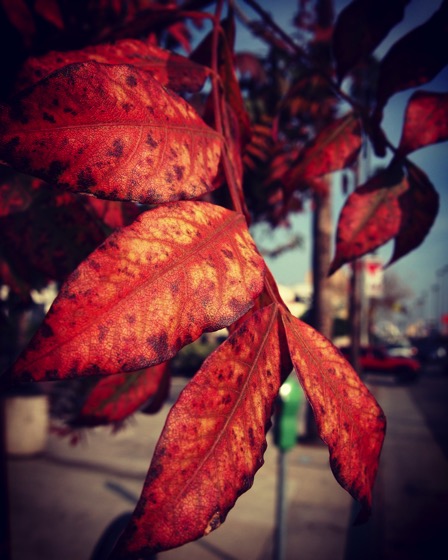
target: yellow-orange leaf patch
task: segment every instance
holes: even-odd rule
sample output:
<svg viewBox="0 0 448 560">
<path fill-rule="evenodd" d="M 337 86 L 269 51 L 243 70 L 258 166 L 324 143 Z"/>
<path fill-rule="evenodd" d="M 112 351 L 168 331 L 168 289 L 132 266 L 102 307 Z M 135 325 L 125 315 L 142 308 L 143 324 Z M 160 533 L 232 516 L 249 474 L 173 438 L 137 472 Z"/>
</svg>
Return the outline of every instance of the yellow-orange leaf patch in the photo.
<svg viewBox="0 0 448 560">
<path fill-rule="evenodd" d="M 269 426 L 273 407 L 283 375 L 280 329 L 277 306 L 273 304 L 252 314 L 206 361 L 181 394 L 169 415 L 154 455 L 140 500 L 130 523 L 112 556 L 114 560 L 139 558 L 151 552 L 169 549 L 198 538 L 215 529 L 223 522 L 239 495 L 250 488 L 256 471 L 261 467 L 266 443 L 265 433 Z"/>
<path fill-rule="evenodd" d="M 217 171 L 221 150 L 221 136 L 207 126 L 188 103 L 164 87 L 147 73 L 129 65 L 107 65 L 92 61 L 69 65 L 57 71 L 20 94 L 8 106 L 0 108 L 0 159 L 15 169 L 38 177 L 50 183 L 69 190 L 93 194 L 101 198 L 153 203 L 195 198 L 213 189 L 212 181 Z"/>
<path fill-rule="evenodd" d="M 133 224 L 115 232 L 78 267 L 65 283 L 42 325 L 14 367 L 13 374 L 17 380 L 38 380 L 63 378 L 83 375 L 117 373 L 142 369 L 169 359 L 183 346 L 199 337 L 203 331 L 213 331 L 231 324 L 248 310 L 263 287 L 264 261 L 255 248 L 242 215 L 211 204 L 199 202 L 178 202 L 165 205 L 141 214 Z"/>
</svg>

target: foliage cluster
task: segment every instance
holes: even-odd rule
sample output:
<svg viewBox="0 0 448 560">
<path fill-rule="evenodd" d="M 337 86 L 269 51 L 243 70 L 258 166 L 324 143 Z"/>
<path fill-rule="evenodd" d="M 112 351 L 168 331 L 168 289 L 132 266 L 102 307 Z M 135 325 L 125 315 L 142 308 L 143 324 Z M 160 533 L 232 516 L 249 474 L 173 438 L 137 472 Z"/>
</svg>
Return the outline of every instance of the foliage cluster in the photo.
<svg viewBox="0 0 448 560">
<path fill-rule="evenodd" d="M 0 159 L 3 164 L 1 182 L 1 282 L 25 300 L 32 289 L 54 281 L 62 283 L 58 296 L 35 336 L 3 380 L 3 384 L 90 377 L 97 379 L 75 424 L 91 426 L 123 420 L 150 400 L 161 402 L 168 390 L 171 357 L 204 333 L 227 327 L 231 335 L 208 357 L 173 406 L 159 441 L 136 509 L 111 558 L 142 558 L 201 537 L 220 526 L 240 494 L 248 490 L 262 461 L 273 407 L 280 385 L 293 367 L 312 407 L 320 435 L 328 446 L 334 476 L 362 505 L 361 519 L 367 517 L 385 429 L 385 417 L 370 392 L 331 342 L 289 313 L 249 233 L 248 224 L 259 219 L 277 225 L 303 206 L 304 197 L 327 188 L 329 173 L 352 167 L 368 142 L 379 157 L 393 152 L 392 162 L 348 197 L 337 227 L 337 246 L 331 272 L 394 238 L 394 262 L 422 243 L 437 215 L 438 195 L 425 173 L 406 158 L 411 152 L 448 138 L 448 94 L 419 90 L 409 99 L 400 144 L 393 147 L 381 127 L 383 108 L 394 93 L 429 82 L 447 63 L 446 35 L 448 4 L 446 0 L 428 21 L 398 41 L 378 63 L 371 54 L 402 17 L 409 0 L 353 0 L 334 22 L 331 0 L 299 0 L 295 21 L 299 38 L 292 38 L 253 0 L 237 2 L 120 0 L 1 0 L 2 50 L 16 54 L 3 60 L 0 117 Z M 265 58 L 234 52 L 236 16 L 270 47 Z M 191 43 L 192 24 L 203 40 L 193 49 Z M 253 10 L 253 19 L 248 18 L 242 6 Z"/>
</svg>

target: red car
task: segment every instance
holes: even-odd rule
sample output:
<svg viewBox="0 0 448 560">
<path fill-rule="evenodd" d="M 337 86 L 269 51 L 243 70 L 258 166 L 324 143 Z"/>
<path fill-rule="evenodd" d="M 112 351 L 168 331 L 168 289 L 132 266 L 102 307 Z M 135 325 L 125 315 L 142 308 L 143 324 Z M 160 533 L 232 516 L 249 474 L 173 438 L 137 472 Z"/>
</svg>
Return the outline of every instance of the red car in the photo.
<svg viewBox="0 0 448 560">
<path fill-rule="evenodd" d="M 369 346 L 360 348 L 360 364 L 364 373 L 376 373 L 387 374 L 395 376 L 402 382 L 411 382 L 417 379 L 421 370 L 421 365 L 419 361 L 413 358 L 398 356 L 390 356 L 383 347 Z M 343 355 L 348 359 L 350 354 L 350 349 L 346 347 L 340 349 Z"/>
</svg>

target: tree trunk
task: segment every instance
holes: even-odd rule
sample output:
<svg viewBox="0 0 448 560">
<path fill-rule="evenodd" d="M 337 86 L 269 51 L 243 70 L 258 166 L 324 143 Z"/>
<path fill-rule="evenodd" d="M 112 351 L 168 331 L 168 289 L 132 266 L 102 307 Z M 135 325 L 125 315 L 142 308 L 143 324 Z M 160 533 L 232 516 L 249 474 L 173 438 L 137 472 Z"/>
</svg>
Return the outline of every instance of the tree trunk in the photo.
<svg viewBox="0 0 448 560">
<path fill-rule="evenodd" d="M 313 287 L 313 299 L 310 322 L 313 327 L 327 338 L 331 339 L 333 327 L 333 317 L 331 309 L 328 274 L 331 258 L 332 214 L 330 188 L 325 193 L 315 192 L 313 197 L 314 207 L 312 227 L 312 265 Z M 313 412 L 307 401 L 305 413 L 305 425 L 306 433 L 302 440 L 311 442 L 318 440 L 318 434 Z"/>
</svg>

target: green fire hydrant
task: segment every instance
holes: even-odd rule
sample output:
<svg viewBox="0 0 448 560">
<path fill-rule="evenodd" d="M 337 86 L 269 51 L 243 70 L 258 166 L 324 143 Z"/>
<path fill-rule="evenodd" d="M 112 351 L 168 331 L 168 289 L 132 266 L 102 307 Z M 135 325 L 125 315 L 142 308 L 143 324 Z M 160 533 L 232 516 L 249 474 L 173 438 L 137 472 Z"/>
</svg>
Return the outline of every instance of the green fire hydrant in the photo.
<svg viewBox="0 0 448 560">
<path fill-rule="evenodd" d="M 280 388 L 277 403 L 274 422 L 274 442 L 281 450 L 286 451 L 293 448 L 297 444 L 298 426 L 298 412 L 303 402 L 304 397 L 302 389 L 297 379 L 296 373 L 292 372 Z"/>
<path fill-rule="evenodd" d="M 285 453 L 297 445 L 298 427 L 298 412 L 304 400 L 304 394 L 302 389 L 298 382 L 296 373 L 294 370 L 280 388 L 277 403 L 274 420 L 274 442 L 279 449 L 278 458 L 277 493 L 276 518 L 276 524 L 274 537 L 273 560 L 284 560 L 285 556 L 286 514 L 285 492 L 286 472 Z"/>
</svg>

